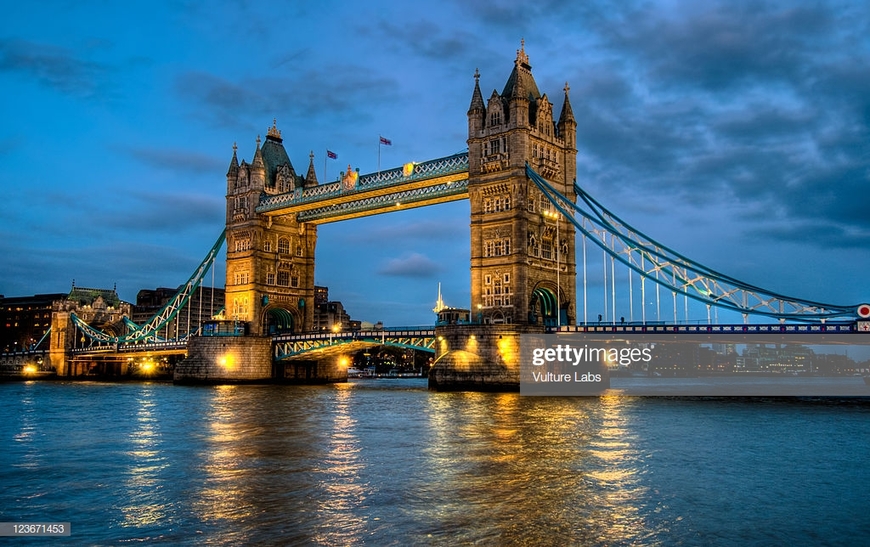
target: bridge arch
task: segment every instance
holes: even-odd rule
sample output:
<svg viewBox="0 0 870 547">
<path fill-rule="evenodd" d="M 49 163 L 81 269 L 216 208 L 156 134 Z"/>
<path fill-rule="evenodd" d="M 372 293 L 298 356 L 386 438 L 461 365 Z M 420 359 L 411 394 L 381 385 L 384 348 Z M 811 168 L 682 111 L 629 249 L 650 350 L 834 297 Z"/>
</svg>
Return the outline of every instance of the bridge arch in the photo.
<svg viewBox="0 0 870 547">
<path fill-rule="evenodd" d="M 536 324 L 542 323 L 547 326 L 556 326 L 558 322 L 557 319 L 560 308 L 554 289 L 547 284 L 543 283 L 539 283 L 533 290 L 529 300 L 529 323 Z"/>
<path fill-rule="evenodd" d="M 274 335 L 295 332 L 296 328 L 301 322 L 295 311 L 276 305 L 265 307 L 262 313 L 262 317 L 263 333 L 270 335 Z"/>
</svg>

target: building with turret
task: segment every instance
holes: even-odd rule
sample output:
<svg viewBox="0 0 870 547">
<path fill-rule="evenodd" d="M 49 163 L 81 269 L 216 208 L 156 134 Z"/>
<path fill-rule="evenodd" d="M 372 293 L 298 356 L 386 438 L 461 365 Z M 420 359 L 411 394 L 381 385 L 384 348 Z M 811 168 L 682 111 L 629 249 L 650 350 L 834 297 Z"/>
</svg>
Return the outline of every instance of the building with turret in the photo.
<svg viewBox="0 0 870 547">
<path fill-rule="evenodd" d="M 296 192 L 317 184 L 312 153 L 307 173 L 304 177 L 297 174 L 284 148 L 280 132 L 274 122 L 263 143 L 257 137 L 255 153 L 250 164 L 243 160 L 239 162 L 235 144 L 227 176 L 227 225 L 226 318 L 249 322 L 252 335 L 310 331 L 313 327 L 314 275 L 314 259 L 316 240 L 316 225 L 308 223 L 298 223 L 294 216 L 266 217 L 255 212 L 261 196 Z"/>
<path fill-rule="evenodd" d="M 561 193 L 576 201 L 573 184 L 576 178 L 576 123 L 568 96 L 568 84 L 564 88 L 564 100 L 558 120 L 553 116 L 553 105 L 546 94 L 541 94 L 532 75 L 530 61 L 522 46 L 517 53 L 513 68 L 501 92 L 494 90 L 484 102 L 477 71 L 468 117 L 469 191 L 471 214 L 471 314 L 478 322 L 492 324 L 573 324 L 575 319 L 576 291 L 575 242 L 574 228 L 556 210 L 525 174 L 526 162 Z"/>
</svg>

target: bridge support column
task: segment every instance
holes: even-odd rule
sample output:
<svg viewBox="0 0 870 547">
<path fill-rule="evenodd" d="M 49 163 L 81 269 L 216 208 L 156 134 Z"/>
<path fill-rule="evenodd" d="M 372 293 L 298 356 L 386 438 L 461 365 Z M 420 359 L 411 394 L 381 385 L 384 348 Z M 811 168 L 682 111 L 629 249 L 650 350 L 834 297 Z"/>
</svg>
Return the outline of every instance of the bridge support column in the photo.
<svg viewBox="0 0 870 547">
<path fill-rule="evenodd" d="M 429 388 L 438 391 L 520 391 L 520 334 L 544 334 L 544 327 L 516 325 L 449 325 L 436 328 L 436 359 L 429 373 Z"/>
<path fill-rule="evenodd" d="M 174 373 L 174 383 L 187 384 L 223 384 L 246 383 L 266 383 L 272 381 L 273 373 L 271 349 L 271 338 L 250 336 L 239 337 L 227 336 L 198 336 L 191 338 L 188 344 L 188 357 L 176 365 Z"/>
<path fill-rule="evenodd" d="M 51 325 L 51 330 L 49 344 L 49 361 L 59 377 L 69 376 L 69 367 L 68 352 L 71 346 L 71 339 L 74 334 L 71 327 L 70 320 L 70 313 L 67 311 L 59 311 L 55 310 L 52 314 Z"/>
</svg>

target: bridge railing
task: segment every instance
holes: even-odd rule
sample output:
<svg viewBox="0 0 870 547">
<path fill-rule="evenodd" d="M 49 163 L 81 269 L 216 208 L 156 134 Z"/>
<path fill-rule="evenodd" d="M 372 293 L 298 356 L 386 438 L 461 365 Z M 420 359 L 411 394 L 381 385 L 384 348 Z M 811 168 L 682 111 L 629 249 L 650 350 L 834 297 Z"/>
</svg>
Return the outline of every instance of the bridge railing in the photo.
<svg viewBox="0 0 870 547">
<path fill-rule="evenodd" d="M 677 324 L 634 324 L 630 325 L 616 324 L 583 325 L 552 327 L 547 330 L 551 333 L 625 333 L 664 334 L 681 333 L 685 334 L 708 333 L 784 333 L 807 334 L 848 333 L 858 332 L 856 325 L 852 323 L 829 323 L 822 324 Z"/>
<path fill-rule="evenodd" d="M 344 188 L 341 182 L 334 182 L 279 195 L 271 196 L 262 199 L 256 209 L 258 213 L 266 212 L 290 206 L 313 202 L 352 193 L 378 189 L 401 183 L 410 182 L 458 173 L 467 172 L 468 168 L 468 156 L 467 151 L 454 155 L 414 164 L 412 172 L 406 176 L 403 166 L 374 173 L 359 176 L 353 188 Z"/>
<path fill-rule="evenodd" d="M 392 327 L 381 329 L 377 329 L 353 331 L 304 333 L 298 334 L 281 334 L 273 336 L 272 340 L 277 342 L 286 341 L 296 341 L 340 339 L 364 339 L 379 338 L 395 336 L 430 336 L 434 335 L 434 326 L 405 326 L 401 327 Z"/>
</svg>

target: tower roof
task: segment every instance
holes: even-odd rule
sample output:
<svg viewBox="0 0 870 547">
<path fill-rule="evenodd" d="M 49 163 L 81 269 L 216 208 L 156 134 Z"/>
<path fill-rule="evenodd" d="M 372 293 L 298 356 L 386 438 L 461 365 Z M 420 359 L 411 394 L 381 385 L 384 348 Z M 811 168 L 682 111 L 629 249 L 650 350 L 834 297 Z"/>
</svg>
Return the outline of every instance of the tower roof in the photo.
<svg viewBox="0 0 870 547">
<path fill-rule="evenodd" d="M 276 126 L 276 120 L 273 120 L 273 126 L 268 129 L 266 138 L 261 149 L 261 153 L 266 172 L 266 186 L 273 186 L 276 181 L 276 176 L 279 166 L 287 164 L 293 177 L 296 178 L 296 173 L 282 143 L 281 133 Z"/>
<path fill-rule="evenodd" d="M 501 95 L 504 98 L 509 98 L 516 95 L 526 97 L 532 104 L 541 96 L 536 83 L 532 75 L 528 57 L 524 50 L 524 41 L 522 41 L 515 60 L 514 67 L 506 83 Z"/>
</svg>

